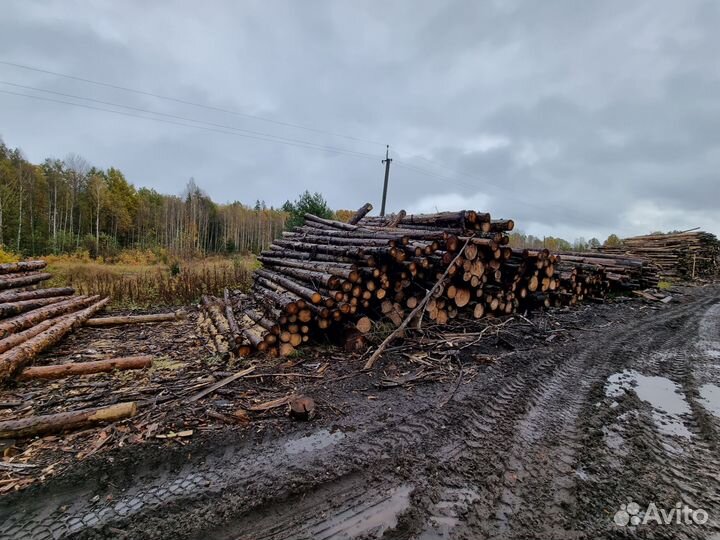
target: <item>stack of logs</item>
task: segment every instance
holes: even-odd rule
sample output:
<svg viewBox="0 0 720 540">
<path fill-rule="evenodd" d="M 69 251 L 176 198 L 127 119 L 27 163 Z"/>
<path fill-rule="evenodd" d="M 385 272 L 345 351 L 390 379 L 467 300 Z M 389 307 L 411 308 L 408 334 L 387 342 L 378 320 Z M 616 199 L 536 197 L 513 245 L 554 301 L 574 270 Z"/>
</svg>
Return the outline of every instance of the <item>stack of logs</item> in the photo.
<svg viewBox="0 0 720 540">
<path fill-rule="evenodd" d="M 33 288 L 42 282 L 50 279 L 51 274 L 42 271 L 47 266 L 43 260 L 13 263 L 0 264 L 0 383 L 19 374 L 40 352 L 56 343 L 74 329 L 83 324 L 106 305 L 109 300 L 96 296 L 73 296 L 75 291 L 71 288 Z"/>
<path fill-rule="evenodd" d="M 663 277 L 676 279 L 717 278 L 720 273 L 720 243 L 714 234 L 701 231 L 689 231 L 685 232 L 639 236 L 624 239 L 619 246 L 605 246 L 598 249 L 605 254 L 624 254 L 625 256 L 640 257 L 650 261 L 659 268 L 660 273 Z"/>
<path fill-rule="evenodd" d="M 562 257 L 547 250 L 510 249 L 507 233 L 515 227 L 512 219 L 493 220 L 488 213 L 467 211 L 408 216 L 403 212 L 384 218 L 364 217 L 372 207 L 368 203 L 347 223 L 306 215 L 305 224 L 275 241 L 259 258 L 264 267 L 255 272 L 253 289 L 249 296 L 226 294 L 224 299 L 204 298 L 205 323 L 218 351 L 244 355 L 257 351 L 282 356 L 290 355 L 301 343 L 339 337 L 356 346 L 364 345 L 363 335 L 371 331 L 376 321 L 386 320 L 397 326 L 421 303 L 428 318 L 441 324 L 460 316 L 477 318 L 523 312 L 536 308 L 574 304 L 585 299 L 599 302 L 607 292 L 651 285 L 658 281 L 644 262 L 623 257 L 588 258 L 575 254 Z M 428 293 L 439 280 L 439 285 L 427 299 Z"/>
</svg>

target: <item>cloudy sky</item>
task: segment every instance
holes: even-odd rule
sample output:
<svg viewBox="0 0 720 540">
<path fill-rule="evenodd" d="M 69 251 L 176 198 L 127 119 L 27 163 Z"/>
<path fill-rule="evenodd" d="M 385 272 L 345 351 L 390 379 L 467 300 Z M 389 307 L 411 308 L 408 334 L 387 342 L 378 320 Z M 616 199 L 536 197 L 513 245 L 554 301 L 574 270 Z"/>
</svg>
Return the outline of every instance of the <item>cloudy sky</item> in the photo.
<svg viewBox="0 0 720 540">
<path fill-rule="evenodd" d="M 4 1 L 0 27 L 0 137 L 35 162 L 76 152 L 98 167 L 120 167 L 132 183 L 178 194 L 191 176 L 218 202 L 265 200 L 275 206 L 307 189 L 322 192 L 334 208 L 357 208 L 367 200 L 380 207 L 385 143 L 391 146 L 390 210 L 430 211 L 471 207 L 514 219 L 525 232 L 574 238 L 700 227 L 720 234 L 720 1 L 521 1 L 325 1 L 91 2 Z"/>
</svg>

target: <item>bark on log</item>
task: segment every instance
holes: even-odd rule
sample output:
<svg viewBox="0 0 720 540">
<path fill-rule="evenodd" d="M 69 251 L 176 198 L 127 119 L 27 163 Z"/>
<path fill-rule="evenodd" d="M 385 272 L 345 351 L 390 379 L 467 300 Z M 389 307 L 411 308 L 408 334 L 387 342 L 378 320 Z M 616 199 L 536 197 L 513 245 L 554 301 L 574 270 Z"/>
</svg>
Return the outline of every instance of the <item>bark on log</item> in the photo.
<svg viewBox="0 0 720 540">
<path fill-rule="evenodd" d="M 279 325 L 252 309 L 247 308 L 242 311 L 242 314 L 248 317 L 252 321 L 266 329 L 269 332 L 274 335 L 278 335 L 280 333 L 280 329 Z"/>
<path fill-rule="evenodd" d="M 21 331 L 50 318 L 67 313 L 71 313 L 96 301 L 101 297 L 97 296 L 81 296 L 73 298 L 32 311 L 0 322 L 0 338 L 4 338 L 9 335 Z"/>
<path fill-rule="evenodd" d="M 149 355 L 134 356 L 113 358 L 96 361 L 79 362 L 57 365 L 38 366 L 25 368 L 16 378 L 21 381 L 36 379 L 55 379 L 78 375 L 85 375 L 109 372 L 116 370 L 122 370 L 143 369 L 151 366 L 153 361 L 153 357 Z"/>
<path fill-rule="evenodd" d="M 23 300 L 14 302 L 0 303 L 0 317 L 2 319 L 54 304 L 66 300 L 66 297 L 59 296 L 61 297 L 39 298 L 41 299 Z"/>
<path fill-rule="evenodd" d="M 371 211 L 372 211 L 373 207 L 371 203 L 366 203 L 366 204 L 356 211 L 356 212 L 351 218 L 348 223 L 352 225 L 356 225 L 361 219 Z"/>
<path fill-rule="evenodd" d="M 40 322 L 23 331 L 9 335 L 0 341 L 0 353 L 3 353 L 22 343 L 48 329 L 68 315 L 61 315 L 60 317 L 48 319 Z"/>
<path fill-rule="evenodd" d="M 0 439 L 17 438 L 22 438 L 81 429 L 125 419 L 134 416 L 137 411 L 137 404 L 133 402 L 125 402 L 103 407 L 77 410 L 54 414 L 35 416 L 14 420 L 0 421 Z"/>
<path fill-rule="evenodd" d="M 8 380 L 33 360 L 37 354 L 61 340 L 64 336 L 85 322 L 106 305 L 110 299 L 106 298 L 88 307 L 65 318 L 47 330 L 31 338 L 25 342 L 0 355 L 0 383 Z"/>
<path fill-rule="evenodd" d="M 25 272 L 41 270 L 47 266 L 47 262 L 40 260 L 35 260 L 31 261 L 27 261 L 21 262 L 0 264 L 0 274 L 7 274 L 19 272 Z"/>
<path fill-rule="evenodd" d="M 276 272 L 265 270 L 257 270 L 256 275 L 277 284 L 300 297 L 305 299 L 315 304 L 319 304 L 323 299 L 322 295 L 316 291 L 315 291 L 283 276 Z"/>
<path fill-rule="evenodd" d="M 354 281 L 357 281 L 359 275 L 357 271 L 357 265 L 348 263 L 332 263 L 308 261 L 297 261 L 290 259 L 276 258 L 261 256 L 257 259 L 266 266 L 277 267 L 286 267 L 304 269 L 320 272 L 323 272 Z"/>
<path fill-rule="evenodd" d="M 390 228 L 397 228 L 401 222 L 407 215 L 406 210 L 400 210 L 398 213 L 391 217 L 386 226 Z"/>
<path fill-rule="evenodd" d="M 233 309 L 229 291 L 226 287 L 224 290 L 224 297 L 225 313 L 228 324 L 232 335 L 236 336 L 240 335 L 240 329 L 237 322 Z"/>
<path fill-rule="evenodd" d="M 116 316 L 90 319 L 85 322 L 85 326 L 93 327 L 116 326 L 114 325 L 134 324 L 157 323 L 170 321 L 181 320 L 186 317 L 185 313 L 178 311 L 179 312 L 152 314 Z"/>
<path fill-rule="evenodd" d="M 0 290 L 12 289 L 30 286 L 49 279 L 53 276 L 48 273 L 39 273 L 37 274 L 31 274 L 27 276 L 8 279 L 3 280 L 0 276 Z"/>
<path fill-rule="evenodd" d="M 75 289 L 68 287 L 63 287 L 61 288 L 50 288 L 16 292 L 18 291 L 8 291 L 0 294 L 0 302 L 13 302 L 38 299 L 44 298 L 64 296 L 70 296 L 75 294 Z"/>
</svg>

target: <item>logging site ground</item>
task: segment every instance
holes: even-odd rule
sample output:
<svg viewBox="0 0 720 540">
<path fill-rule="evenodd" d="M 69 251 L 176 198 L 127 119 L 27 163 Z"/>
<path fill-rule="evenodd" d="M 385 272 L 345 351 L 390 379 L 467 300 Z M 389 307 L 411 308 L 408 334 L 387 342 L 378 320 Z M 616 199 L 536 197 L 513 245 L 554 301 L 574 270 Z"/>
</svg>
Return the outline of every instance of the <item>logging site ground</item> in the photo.
<svg viewBox="0 0 720 540">
<path fill-rule="evenodd" d="M 209 538 L 232 539 L 341 538 L 720 538 L 720 287 L 715 283 L 665 287 L 665 300 L 620 296 L 598 304 L 556 308 L 531 315 L 451 321 L 441 328 L 431 322 L 391 344 L 371 371 L 362 371 L 369 353 L 350 353 L 329 344 L 301 349 L 292 357 L 255 359 L 253 370 L 199 400 L 191 399 L 197 392 L 245 367 L 242 361 L 209 355 L 198 325 L 199 310 L 188 307 L 186 319 L 150 325 L 80 328 L 41 356 L 35 364 L 54 364 L 77 357 L 85 359 L 148 354 L 160 359 L 140 375 L 130 372 L 101 373 L 92 377 L 29 381 L 1 391 L 2 410 L 19 416 L 29 406 L 38 414 L 66 408 L 94 407 L 133 400 L 140 406 L 135 417 L 99 428 L 15 441 L 3 440 L 5 457 L 1 471 L 0 538 Z M 311 396 L 316 406 L 309 420 L 299 422 L 287 416 L 289 395 Z M 686 506 L 693 511 L 681 520 L 663 515 Z"/>
</svg>

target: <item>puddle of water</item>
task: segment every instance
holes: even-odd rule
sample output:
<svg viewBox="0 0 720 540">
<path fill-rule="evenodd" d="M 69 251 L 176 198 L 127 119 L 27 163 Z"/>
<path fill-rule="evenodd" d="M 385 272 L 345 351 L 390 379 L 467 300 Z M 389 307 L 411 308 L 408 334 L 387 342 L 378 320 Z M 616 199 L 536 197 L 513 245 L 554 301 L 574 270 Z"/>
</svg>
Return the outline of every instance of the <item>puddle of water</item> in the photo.
<svg viewBox="0 0 720 540">
<path fill-rule="evenodd" d="M 410 506 L 410 495 L 413 489 L 412 485 L 401 485 L 359 511 L 353 511 L 353 513 L 343 512 L 334 517 L 328 526 L 324 526 L 321 530 L 315 531 L 313 535 L 315 539 L 345 538 L 350 539 L 372 532 L 373 537 L 381 537 L 386 530 L 394 529 L 397 525 L 398 516 Z M 327 521 L 324 525 L 328 525 Z"/>
<path fill-rule="evenodd" d="M 665 377 L 643 375 L 633 370 L 627 370 L 611 375 L 608 379 L 605 390 L 608 397 L 616 398 L 631 390 L 635 392 L 640 399 L 649 403 L 653 408 L 653 419 L 656 426 L 662 433 L 690 438 L 691 434 L 679 416 L 691 413 L 689 405 L 677 384 Z"/>
<path fill-rule="evenodd" d="M 327 429 L 323 429 L 311 435 L 291 440 L 285 443 L 284 448 L 287 453 L 292 454 L 297 454 L 310 451 L 314 451 L 322 449 L 337 443 L 345 437 L 344 433 L 340 431 L 331 432 Z"/>
<path fill-rule="evenodd" d="M 699 388 L 700 400 L 704 407 L 706 409 L 720 419 L 720 389 L 717 385 L 708 383 Z"/>
</svg>

